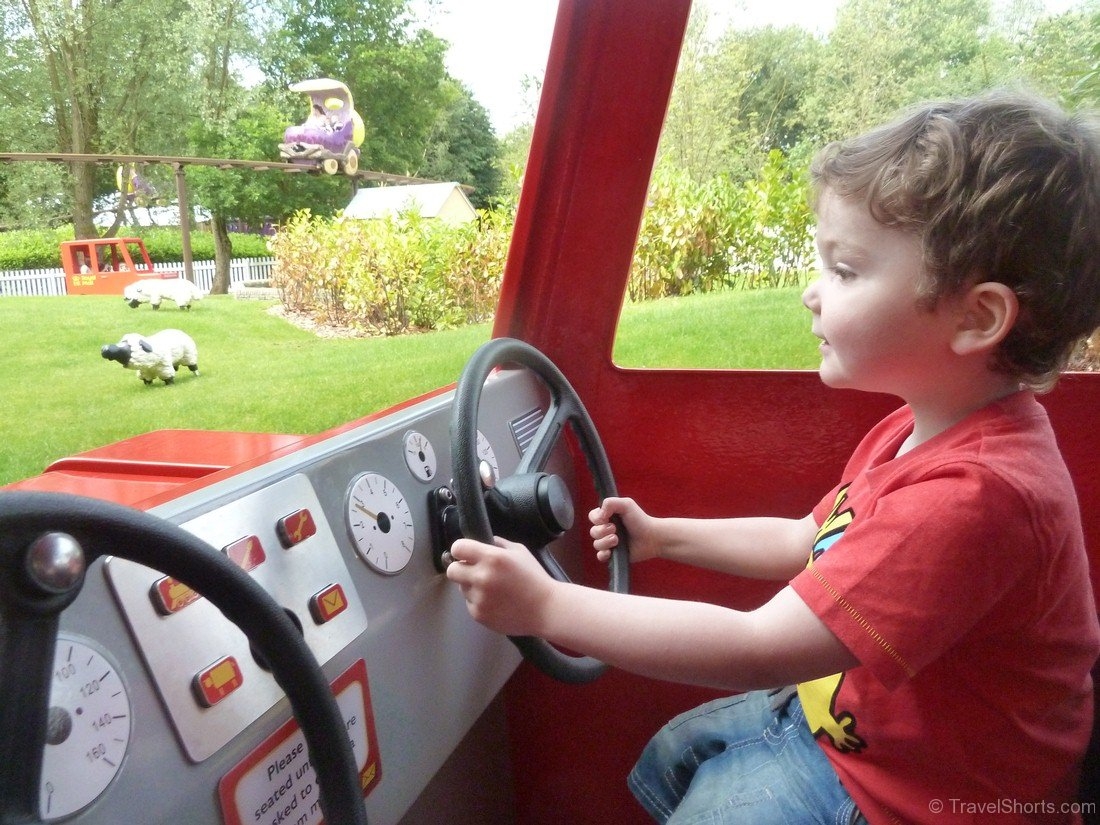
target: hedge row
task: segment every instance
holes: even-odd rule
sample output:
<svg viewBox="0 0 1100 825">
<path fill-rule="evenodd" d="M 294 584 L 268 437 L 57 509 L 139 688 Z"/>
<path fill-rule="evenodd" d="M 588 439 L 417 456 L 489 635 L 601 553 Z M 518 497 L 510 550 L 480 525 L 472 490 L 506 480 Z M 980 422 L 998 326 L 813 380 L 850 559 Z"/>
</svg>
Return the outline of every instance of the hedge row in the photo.
<svg viewBox="0 0 1100 825">
<path fill-rule="evenodd" d="M 304 210 L 281 227 L 269 245 L 276 259 L 275 282 L 288 309 L 312 315 L 317 322 L 343 324 L 371 334 L 392 334 L 445 327 L 488 319 L 494 309 L 512 230 L 511 214 L 481 211 L 478 222 L 454 228 L 410 214 L 370 221 L 317 218 Z M 700 184 L 669 168 L 656 170 L 630 274 L 629 295 L 635 301 L 723 289 L 780 287 L 802 282 L 815 261 L 811 215 L 801 174 L 791 169 L 782 152 L 771 153 L 756 179 L 740 183 L 722 177 Z"/>
<path fill-rule="evenodd" d="M 0 233 L 0 271 L 31 269 L 56 268 L 61 267 L 59 243 L 73 239 L 73 229 L 70 225 L 53 230 L 20 230 Z M 125 228 L 119 231 L 118 236 L 142 238 L 153 262 L 180 261 L 183 257 L 181 232 L 174 228 L 142 228 Z M 270 256 L 265 236 L 235 233 L 231 235 L 234 258 L 261 258 Z M 193 261 L 214 260 L 213 236 L 209 231 L 197 230 L 190 234 Z"/>
<path fill-rule="evenodd" d="M 816 260 L 812 233 L 813 217 L 807 201 L 803 174 L 790 168 L 786 156 L 774 149 L 756 178 L 742 184 L 720 176 L 701 184 L 692 180 L 683 172 L 670 168 L 658 168 L 651 183 L 645 218 L 641 227 L 629 284 L 630 299 L 641 300 L 734 288 L 750 289 L 787 286 L 800 283 Z"/>
<path fill-rule="evenodd" d="M 488 320 L 495 308 L 512 228 L 510 220 L 498 213 L 482 212 L 477 222 L 456 226 L 424 219 L 413 213 L 367 221 L 318 218 L 303 210 L 281 227 L 269 246 L 276 260 L 273 280 L 287 309 L 308 314 L 322 323 L 338 323 L 367 333 L 388 335 L 444 328 Z"/>
</svg>

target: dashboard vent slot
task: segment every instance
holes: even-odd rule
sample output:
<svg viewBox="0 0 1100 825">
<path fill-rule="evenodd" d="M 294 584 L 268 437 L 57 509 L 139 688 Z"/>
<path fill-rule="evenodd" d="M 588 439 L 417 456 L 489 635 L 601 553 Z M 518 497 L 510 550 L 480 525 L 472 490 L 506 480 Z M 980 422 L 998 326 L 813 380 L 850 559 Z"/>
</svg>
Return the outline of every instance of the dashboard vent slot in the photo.
<svg viewBox="0 0 1100 825">
<path fill-rule="evenodd" d="M 516 444 L 521 454 L 525 453 L 539 426 L 544 416 L 544 411 L 539 408 L 535 408 L 510 421 L 510 429 Z"/>
</svg>

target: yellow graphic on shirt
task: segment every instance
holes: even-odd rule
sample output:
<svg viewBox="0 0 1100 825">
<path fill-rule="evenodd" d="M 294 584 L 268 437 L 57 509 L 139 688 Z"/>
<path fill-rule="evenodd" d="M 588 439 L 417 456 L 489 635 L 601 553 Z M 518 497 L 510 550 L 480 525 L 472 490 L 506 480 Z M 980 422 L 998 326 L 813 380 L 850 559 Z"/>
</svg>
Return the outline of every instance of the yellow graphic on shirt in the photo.
<svg viewBox="0 0 1100 825">
<path fill-rule="evenodd" d="M 798 692 L 807 721 L 814 736 L 827 735 L 837 750 L 844 752 L 859 752 L 865 745 L 864 740 L 855 733 L 856 720 L 852 714 L 845 711 L 837 713 L 836 702 L 845 673 L 839 673 L 797 685 Z M 848 488 L 847 484 L 838 491 L 832 510 L 817 532 L 807 567 L 812 567 L 815 560 L 838 540 L 855 518 L 851 509 L 843 509 L 847 500 Z"/>
<path fill-rule="evenodd" d="M 847 712 L 836 713 L 835 702 L 844 678 L 842 673 L 798 684 L 798 692 L 811 732 L 817 738 L 823 734 L 829 737 L 834 747 L 841 752 L 859 752 L 866 744 L 862 738 L 855 733 L 856 721 L 853 715 Z"/>
</svg>

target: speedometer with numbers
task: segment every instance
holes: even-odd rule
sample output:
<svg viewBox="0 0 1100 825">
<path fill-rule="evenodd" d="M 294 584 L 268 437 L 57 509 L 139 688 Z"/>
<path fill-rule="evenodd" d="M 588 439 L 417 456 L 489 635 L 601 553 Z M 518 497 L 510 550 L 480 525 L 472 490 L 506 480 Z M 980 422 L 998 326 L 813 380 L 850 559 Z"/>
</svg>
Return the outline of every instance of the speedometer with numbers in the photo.
<svg viewBox="0 0 1100 825">
<path fill-rule="evenodd" d="M 117 670 L 98 650 L 83 641 L 62 635 L 57 640 L 49 705 L 46 747 L 44 751 L 40 790 L 40 810 L 42 818 L 48 821 L 65 817 L 86 807 L 104 791 L 120 769 L 128 747 L 131 729 L 130 703 L 125 686 Z"/>
</svg>

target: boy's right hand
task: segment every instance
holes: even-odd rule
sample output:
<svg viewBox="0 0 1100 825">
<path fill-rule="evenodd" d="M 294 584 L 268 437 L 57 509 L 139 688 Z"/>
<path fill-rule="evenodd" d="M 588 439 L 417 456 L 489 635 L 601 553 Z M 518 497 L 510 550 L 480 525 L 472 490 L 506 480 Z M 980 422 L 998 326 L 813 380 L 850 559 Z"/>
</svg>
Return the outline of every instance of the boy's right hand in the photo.
<svg viewBox="0 0 1100 825">
<path fill-rule="evenodd" d="M 600 562 L 608 562 L 611 557 L 611 550 L 619 544 L 618 527 L 612 517 L 618 517 L 630 540 L 630 559 L 632 563 L 656 557 L 658 548 L 652 535 L 655 519 L 647 514 L 633 499 L 626 497 L 607 497 L 600 506 L 590 511 L 589 519 L 592 524 L 590 534 Z"/>
</svg>

